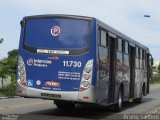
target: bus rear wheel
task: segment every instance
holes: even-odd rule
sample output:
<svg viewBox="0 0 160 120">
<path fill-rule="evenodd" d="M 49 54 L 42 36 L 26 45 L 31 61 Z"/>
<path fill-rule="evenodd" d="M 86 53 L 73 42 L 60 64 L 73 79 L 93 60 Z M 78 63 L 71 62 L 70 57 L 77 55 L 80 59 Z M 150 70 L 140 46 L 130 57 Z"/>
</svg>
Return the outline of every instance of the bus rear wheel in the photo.
<svg viewBox="0 0 160 120">
<path fill-rule="evenodd" d="M 62 109 L 73 109 L 75 105 L 75 103 L 74 102 L 64 101 L 55 100 L 54 103 L 57 107 L 57 108 Z"/>
<path fill-rule="evenodd" d="M 115 110 L 116 112 L 120 112 L 122 110 L 123 100 L 123 93 L 121 88 L 118 93 L 117 103 L 115 105 Z"/>
</svg>

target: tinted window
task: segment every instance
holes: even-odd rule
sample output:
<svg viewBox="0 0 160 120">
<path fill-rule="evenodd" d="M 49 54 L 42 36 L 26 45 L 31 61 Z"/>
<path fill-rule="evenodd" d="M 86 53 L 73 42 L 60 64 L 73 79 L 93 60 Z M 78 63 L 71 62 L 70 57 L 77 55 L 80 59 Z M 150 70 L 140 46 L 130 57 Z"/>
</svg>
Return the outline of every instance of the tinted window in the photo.
<svg viewBox="0 0 160 120">
<path fill-rule="evenodd" d="M 109 64 L 108 55 L 108 49 L 103 47 L 99 46 L 99 65 L 100 63 L 99 67 L 100 65 L 99 71 L 100 75 L 99 73 L 100 77 L 100 80 L 106 79 L 109 74 L 109 66 L 108 62 Z"/>
<path fill-rule="evenodd" d="M 122 51 L 125 52 L 125 41 L 122 40 Z"/>
<path fill-rule="evenodd" d="M 107 39 L 106 32 L 102 30 L 101 31 L 101 45 L 106 46 L 107 46 Z"/>
<path fill-rule="evenodd" d="M 142 60 L 142 49 L 140 49 L 140 57 Z"/>
<path fill-rule="evenodd" d="M 123 71 L 123 64 L 122 53 L 121 52 L 117 52 L 116 66 L 116 75 L 117 79 L 120 79 L 122 75 Z"/>
<path fill-rule="evenodd" d="M 140 61 L 140 68 L 143 69 L 143 62 L 141 58 Z"/>
<path fill-rule="evenodd" d="M 136 58 L 136 68 L 139 68 L 139 58 Z"/>
<path fill-rule="evenodd" d="M 136 49 L 136 57 L 139 57 L 139 51 L 137 46 Z"/>
<path fill-rule="evenodd" d="M 124 54 L 124 65 L 125 67 L 129 67 L 129 56 L 126 54 Z"/>
<path fill-rule="evenodd" d="M 122 53 L 121 52 L 117 52 L 117 58 L 116 63 L 117 61 L 117 66 L 122 67 L 123 65 L 122 57 Z"/>
<path fill-rule="evenodd" d="M 117 49 L 118 51 L 122 51 L 122 40 L 120 39 L 118 39 L 117 44 Z"/>
<path fill-rule="evenodd" d="M 64 49 L 84 48 L 88 47 L 88 35 L 89 27 L 88 29 L 89 24 L 87 20 L 70 19 L 56 18 L 44 18 L 38 19 L 38 18 L 36 19 L 27 19 L 26 24 L 25 40 L 25 44 L 31 46 L 31 47 L 42 48 L 48 48 L 52 49 L 57 48 Z"/>
<path fill-rule="evenodd" d="M 125 53 L 129 54 L 128 53 L 128 42 L 125 42 Z"/>
<path fill-rule="evenodd" d="M 101 31 L 102 30 L 98 29 L 98 34 L 97 32 L 98 36 L 98 44 L 102 43 L 101 42 Z"/>
</svg>

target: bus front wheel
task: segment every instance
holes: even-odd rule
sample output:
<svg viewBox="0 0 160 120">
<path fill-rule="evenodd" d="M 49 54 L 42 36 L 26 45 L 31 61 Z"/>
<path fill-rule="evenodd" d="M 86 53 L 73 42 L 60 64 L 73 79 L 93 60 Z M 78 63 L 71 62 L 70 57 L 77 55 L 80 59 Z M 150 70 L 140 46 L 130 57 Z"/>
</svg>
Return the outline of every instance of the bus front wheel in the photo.
<svg viewBox="0 0 160 120">
<path fill-rule="evenodd" d="M 57 108 L 64 109 L 70 109 L 74 108 L 75 104 L 74 102 L 65 101 L 61 101 L 55 100 L 54 103 L 57 107 Z"/>
</svg>

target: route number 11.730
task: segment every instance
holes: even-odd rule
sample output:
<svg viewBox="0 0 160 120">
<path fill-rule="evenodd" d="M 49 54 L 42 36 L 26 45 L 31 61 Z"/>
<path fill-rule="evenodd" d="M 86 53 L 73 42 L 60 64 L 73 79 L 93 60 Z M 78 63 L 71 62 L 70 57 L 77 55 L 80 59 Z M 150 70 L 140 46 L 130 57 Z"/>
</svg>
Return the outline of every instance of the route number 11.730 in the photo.
<svg viewBox="0 0 160 120">
<path fill-rule="evenodd" d="M 66 67 L 81 67 L 81 62 L 79 61 L 63 61 L 63 65 Z"/>
</svg>

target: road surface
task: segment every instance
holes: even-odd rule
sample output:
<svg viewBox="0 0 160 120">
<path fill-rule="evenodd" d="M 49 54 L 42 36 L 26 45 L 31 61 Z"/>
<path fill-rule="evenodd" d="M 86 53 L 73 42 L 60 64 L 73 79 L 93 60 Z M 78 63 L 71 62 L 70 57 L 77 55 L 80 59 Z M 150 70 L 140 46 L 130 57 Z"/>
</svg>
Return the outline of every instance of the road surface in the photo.
<svg viewBox="0 0 160 120">
<path fill-rule="evenodd" d="M 130 103 L 125 103 L 124 108 L 122 112 L 118 113 L 113 112 L 112 108 L 105 108 L 95 107 L 87 106 L 89 107 L 80 106 L 76 106 L 76 108 L 72 110 L 63 110 L 57 109 L 52 100 L 46 100 L 27 98 L 21 98 L 1 99 L 0 102 L 0 113 L 4 116 L 6 116 L 6 112 L 8 114 L 18 114 L 18 120 L 80 120 L 85 119 L 83 120 L 90 119 L 100 120 L 119 119 L 125 119 L 125 115 L 132 114 L 143 114 L 141 115 L 148 114 L 146 115 L 151 114 L 149 115 L 156 114 L 160 114 L 160 84 L 154 84 L 156 85 L 151 85 L 151 89 L 149 95 L 143 98 L 143 102 L 142 104 Z"/>
</svg>

